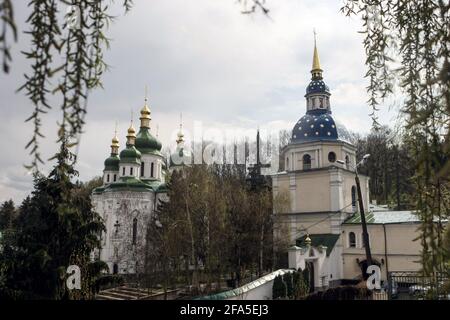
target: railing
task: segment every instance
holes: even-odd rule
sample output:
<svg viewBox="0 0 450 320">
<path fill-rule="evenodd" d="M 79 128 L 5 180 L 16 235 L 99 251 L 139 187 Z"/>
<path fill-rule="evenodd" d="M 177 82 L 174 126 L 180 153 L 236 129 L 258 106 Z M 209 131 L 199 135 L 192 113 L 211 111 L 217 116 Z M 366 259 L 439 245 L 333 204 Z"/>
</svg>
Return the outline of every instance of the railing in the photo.
<svg viewBox="0 0 450 320">
<path fill-rule="evenodd" d="M 433 276 L 425 276 L 418 272 L 389 272 L 388 277 L 388 286 L 387 291 L 389 299 L 412 300 L 450 300 L 449 284 L 450 278 L 444 273 L 437 273 Z"/>
</svg>

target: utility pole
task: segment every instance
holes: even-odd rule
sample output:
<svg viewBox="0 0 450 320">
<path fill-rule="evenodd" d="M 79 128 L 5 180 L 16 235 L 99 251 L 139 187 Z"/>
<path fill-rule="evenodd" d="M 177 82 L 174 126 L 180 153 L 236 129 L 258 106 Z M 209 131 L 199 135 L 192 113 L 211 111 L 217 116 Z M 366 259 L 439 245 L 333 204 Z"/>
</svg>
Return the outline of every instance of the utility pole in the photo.
<svg viewBox="0 0 450 320">
<path fill-rule="evenodd" d="M 356 169 L 356 171 L 355 180 L 357 189 L 359 205 L 360 209 L 361 222 L 363 231 L 363 242 L 364 244 L 366 257 L 367 265 L 368 266 L 372 265 L 372 259 L 370 247 L 366 221 L 362 196 L 359 177 L 357 171 Z"/>
<path fill-rule="evenodd" d="M 358 166 L 364 163 L 370 156 L 370 154 L 366 154 L 361 161 L 354 166 L 355 174 L 355 179 L 358 197 L 358 201 L 359 205 L 361 221 L 363 232 L 363 241 L 365 249 L 367 267 L 372 265 L 372 259 L 370 247 L 365 214 L 361 188 L 360 184 L 360 180 L 358 174 Z M 343 165 L 347 163 L 342 160 L 338 160 L 337 162 Z M 365 277 L 364 270 L 363 270 L 363 277 Z"/>
</svg>

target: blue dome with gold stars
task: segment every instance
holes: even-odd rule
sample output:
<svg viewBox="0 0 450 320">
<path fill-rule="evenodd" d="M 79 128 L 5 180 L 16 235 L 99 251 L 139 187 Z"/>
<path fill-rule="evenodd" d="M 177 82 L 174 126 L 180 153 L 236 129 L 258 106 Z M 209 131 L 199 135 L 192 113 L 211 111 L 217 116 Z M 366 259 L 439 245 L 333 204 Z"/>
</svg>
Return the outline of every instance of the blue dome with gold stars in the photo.
<svg viewBox="0 0 450 320">
<path fill-rule="evenodd" d="M 331 115 L 330 111 L 317 109 L 308 111 L 295 125 L 293 129 L 292 134 L 291 143 L 299 143 L 312 141 L 325 140 L 334 140 L 334 141 L 339 139 L 337 126 L 334 120 Z"/>
<path fill-rule="evenodd" d="M 313 80 L 311 81 L 306 89 L 306 94 L 321 93 L 330 93 L 329 87 L 326 85 L 324 81 L 320 79 L 321 80 Z"/>
</svg>

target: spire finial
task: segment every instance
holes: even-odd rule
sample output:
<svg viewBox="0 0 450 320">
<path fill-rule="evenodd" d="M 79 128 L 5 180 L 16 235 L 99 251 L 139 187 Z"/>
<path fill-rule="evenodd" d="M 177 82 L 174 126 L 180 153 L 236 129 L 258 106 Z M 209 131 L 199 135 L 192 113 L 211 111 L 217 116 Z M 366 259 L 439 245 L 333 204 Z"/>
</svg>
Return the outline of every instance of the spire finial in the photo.
<svg viewBox="0 0 450 320">
<path fill-rule="evenodd" d="M 145 90 L 144 88 L 145 92 L 145 97 L 144 98 L 147 103 L 148 97 L 148 85 L 145 85 Z"/>
<path fill-rule="evenodd" d="M 313 61 L 312 70 L 321 70 L 319 58 L 317 47 L 317 33 L 315 29 L 313 29 L 314 39 L 314 48 Z"/>
<path fill-rule="evenodd" d="M 312 72 L 313 80 L 323 79 L 322 78 L 322 70 L 320 66 L 319 53 L 318 55 L 317 44 L 317 33 L 315 29 L 313 29 L 314 39 L 314 45 L 313 60 L 311 74 Z"/>
</svg>

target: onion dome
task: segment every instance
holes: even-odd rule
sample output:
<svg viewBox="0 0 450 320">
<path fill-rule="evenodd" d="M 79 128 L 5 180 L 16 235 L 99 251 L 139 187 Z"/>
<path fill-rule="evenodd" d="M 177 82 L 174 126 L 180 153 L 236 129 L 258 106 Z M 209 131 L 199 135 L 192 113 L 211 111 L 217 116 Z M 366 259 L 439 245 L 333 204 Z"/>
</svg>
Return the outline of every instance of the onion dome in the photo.
<svg viewBox="0 0 450 320">
<path fill-rule="evenodd" d="M 107 158 L 104 163 L 105 167 L 104 171 L 118 171 L 119 169 L 119 165 L 120 159 L 118 155 L 119 143 L 119 141 L 117 137 L 117 130 L 112 140 L 111 149 L 111 153 L 110 157 Z"/>
<path fill-rule="evenodd" d="M 118 171 L 119 169 L 119 167 L 120 159 L 118 155 L 112 155 L 106 159 L 104 163 L 104 170 L 107 171 Z"/>
<path fill-rule="evenodd" d="M 129 129 L 128 129 L 126 149 L 122 150 L 120 154 L 120 162 L 132 163 L 136 163 L 140 164 L 141 153 L 135 146 L 136 135 L 135 130 L 132 122 L 131 125 Z"/>
<path fill-rule="evenodd" d="M 311 81 L 306 89 L 306 95 L 316 93 L 326 93 L 330 94 L 330 92 L 329 88 L 322 79 L 318 80 L 313 80 Z"/>
<path fill-rule="evenodd" d="M 147 99 L 146 97 L 144 107 L 140 110 L 141 115 L 140 119 L 141 123 L 139 132 L 136 137 L 135 147 L 143 153 L 155 153 L 159 154 L 162 147 L 161 142 L 155 137 L 151 134 L 150 129 L 150 122 L 151 118 L 150 116 L 151 112 L 149 107 L 147 103 Z"/>
</svg>

